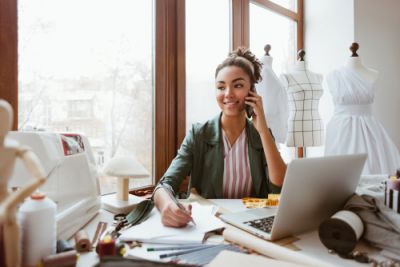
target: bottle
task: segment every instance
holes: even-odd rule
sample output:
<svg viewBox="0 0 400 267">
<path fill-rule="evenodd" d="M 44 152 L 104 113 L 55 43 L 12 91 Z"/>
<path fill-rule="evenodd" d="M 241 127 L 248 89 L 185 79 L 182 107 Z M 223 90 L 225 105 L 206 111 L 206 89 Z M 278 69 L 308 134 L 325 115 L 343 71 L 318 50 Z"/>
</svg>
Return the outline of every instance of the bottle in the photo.
<svg viewBox="0 0 400 267">
<path fill-rule="evenodd" d="M 35 193 L 20 206 L 19 215 L 21 229 L 22 245 L 22 258 L 23 266 L 37 266 L 40 262 L 42 258 L 56 253 L 56 212 L 57 206 L 52 200 L 48 198 L 42 193 Z"/>
</svg>

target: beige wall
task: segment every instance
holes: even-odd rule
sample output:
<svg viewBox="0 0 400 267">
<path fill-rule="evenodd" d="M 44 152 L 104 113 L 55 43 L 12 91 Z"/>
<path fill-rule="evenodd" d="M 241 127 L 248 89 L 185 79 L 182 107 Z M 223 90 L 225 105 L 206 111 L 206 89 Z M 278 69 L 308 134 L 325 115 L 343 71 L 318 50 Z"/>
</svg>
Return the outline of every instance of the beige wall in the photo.
<svg viewBox="0 0 400 267">
<path fill-rule="evenodd" d="M 354 36 L 354 17 L 353 0 L 305 0 L 305 47 L 307 64 L 309 69 L 315 72 L 320 73 L 325 77 L 332 70 L 343 65 L 349 55 L 348 47 L 353 42 Z M 326 124 L 332 116 L 333 112 L 333 105 L 331 97 L 325 82 L 323 83 L 324 93 L 320 101 L 319 110 L 321 116 Z M 307 156 L 319 156 L 323 155 L 323 147 L 317 148 L 307 148 Z"/>
<path fill-rule="evenodd" d="M 360 45 L 359 54 L 363 61 L 364 65 L 377 70 L 381 73 L 377 83 L 377 88 L 374 106 L 374 113 L 383 125 L 399 149 L 400 147 L 400 47 L 400 0 L 355 0 L 354 4 L 355 16 L 355 39 Z"/>
<path fill-rule="evenodd" d="M 400 0 L 323 0 L 305 0 L 305 49 L 307 53 L 308 64 L 310 69 L 325 75 L 334 69 L 344 65 L 351 52 L 347 49 L 354 40 L 360 44 L 359 54 L 364 65 L 379 71 L 380 75 L 377 85 L 376 99 L 373 108 L 376 116 L 384 126 L 390 136 L 400 149 L 400 25 Z M 328 121 L 332 115 L 333 105 L 326 84 L 324 83 L 325 94 L 320 104 L 320 113 L 324 120 Z"/>
</svg>

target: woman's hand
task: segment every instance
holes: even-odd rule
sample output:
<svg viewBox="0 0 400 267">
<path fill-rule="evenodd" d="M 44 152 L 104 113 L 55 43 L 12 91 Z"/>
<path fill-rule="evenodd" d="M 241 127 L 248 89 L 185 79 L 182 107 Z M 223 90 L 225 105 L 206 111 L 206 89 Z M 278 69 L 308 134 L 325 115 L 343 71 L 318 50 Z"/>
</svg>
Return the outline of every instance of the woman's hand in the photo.
<svg viewBox="0 0 400 267">
<path fill-rule="evenodd" d="M 256 93 L 252 91 L 249 91 L 249 95 L 245 99 L 245 104 L 249 105 L 253 108 L 254 112 L 253 116 L 252 117 L 252 121 L 255 127 L 260 134 L 261 134 L 268 131 L 268 127 L 263 108 L 262 97 L 260 96 Z"/>
<path fill-rule="evenodd" d="M 186 206 L 184 204 L 185 210 L 181 209 L 171 200 L 170 202 L 163 206 L 162 210 L 160 211 L 161 213 L 161 218 L 162 222 L 165 226 L 174 227 L 183 227 L 185 226 L 192 220 L 191 213 L 192 206 L 190 204 Z"/>
</svg>

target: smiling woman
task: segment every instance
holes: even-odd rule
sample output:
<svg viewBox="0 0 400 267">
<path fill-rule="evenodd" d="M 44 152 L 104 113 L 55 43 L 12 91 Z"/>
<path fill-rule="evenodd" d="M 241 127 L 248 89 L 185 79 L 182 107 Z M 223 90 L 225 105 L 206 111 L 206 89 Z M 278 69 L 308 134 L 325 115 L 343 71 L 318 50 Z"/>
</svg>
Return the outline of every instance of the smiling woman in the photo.
<svg viewBox="0 0 400 267">
<path fill-rule="evenodd" d="M 278 151 L 264 115 L 261 97 L 252 90 L 261 77 L 260 75 L 261 65 L 257 58 L 246 48 L 239 48 L 231 53 L 217 68 L 215 73 L 216 99 L 221 111 L 219 115 L 204 123 L 194 125 L 186 136 L 175 158 L 155 189 L 154 197 L 155 203 L 162 215 L 162 222 L 168 226 L 180 227 L 186 225 L 191 219 L 191 206 L 187 206 L 186 210 L 178 207 L 171 197 L 178 189 L 183 180 L 187 175 L 191 175 L 191 187 L 195 188 L 200 195 L 209 198 L 241 198 L 247 196 L 261 197 L 271 193 L 278 193 L 283 182 L 286 166 Z M 254 111 L 251 119 L 246 117 L 246 106 L 250 106 Z"/>
</svg>

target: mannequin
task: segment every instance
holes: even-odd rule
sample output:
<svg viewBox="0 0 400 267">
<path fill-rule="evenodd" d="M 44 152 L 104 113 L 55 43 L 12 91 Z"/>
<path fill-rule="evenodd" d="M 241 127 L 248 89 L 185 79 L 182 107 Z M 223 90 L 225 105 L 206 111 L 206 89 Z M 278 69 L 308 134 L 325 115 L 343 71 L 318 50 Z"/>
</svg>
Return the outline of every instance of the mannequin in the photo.
<svg viewBox="0 0 400 267">
<path fill-rule="evenodd" d="M 11 124 L 13 120 L 12 107 L 5 101 L 0 99 L 0 256 L 0 266 L 17 267 L 21 266 L 20 234 L 16 216 L 16 211 L 17 207 L 25 198 L 29 196 L 40 186 L 46 181 L 44 171 L 36 155 L 26 148 L 21 147 L 16 143 L 6 139 L 7 132 L 11 130 Z M 34 179 L 32 182 L 22 187 L 18 191 L 12 192 L 8 192 L 8 182 L 13 170 L 15 162 L 17 158 L 21 159 L 27 169 Z M 6 262 L 1 262 L 3 259 Z"/>
<path fill-rule="evenodd" d="M 396 170 L 400 165 L 400 156 L 396 147 L 378 120 L 372 115 L 372 105 L 374 100 L 375 86 L 379 73 L 362 65 L 361 61 L 357 53 L 359 46 L 357 43 L 353 43 L 350 48 L 352 54 L 345 66 L 334 71 L 328 74 L 327 79 L 327 83 L 332 95 L 335 106 L 335 110 L 334 115 L 329 122 L 327 126 L 326 142 L 325 147 L 325 155 L 353 154 L 358 153 L 368 153 L 368 158 L 363 170 L 363 175 L 374 174 L 394 174 Z"/>
<path fill-rule="evenodd" d="M 288 135 L 286 141 L 286 145 L 289 147 L 298 147 L 298 157 L 303 157 L 303 148 L 309 146 L 320 146 L 323 142 L 323 124 L 318 111 L 319 101 L 323 93 L 322 84 L 322 75 L 308 71 L 304 60 L 305 52 L 301 49 L 298 54 L 299 58 L 295 65 L 291 69 L 288 73 L 281 75 L 281 80 L 287 91 L 289 103 Z"/>
<path fill-rule="evenodd" d="M 365 67 L 362 63 L 360 58 L 357 53 L 357 51 L 359 47 L 358 43 L 353 43 L 350 47 L 352 54 L 348 59 L 347 63 L 346 64 L 347 67 L 352 69 L 355 71 L 365 79 L 371 83 L 375 82 L 378 79 L 379 73 L 378 71 L 368 68 Z"/>
<path fill-rule="evenodd" d="M 268 54 L 272 47 L 268 44 L 264 47 L 265 55 L 260 59 L 263 64 L 263 68 L 261 74 L 263 79 L 256 86 L 257 93 L 262 97 L 263 102 L 264 112 L 268 122 L 268 125 L 271 130 L 276 142 L 279 143 L 283 143 L 286 141 L 288 112 L 288 104 L 287 95 L 278 78 L 272 69 L 273 58 Z"/>
</svg>

